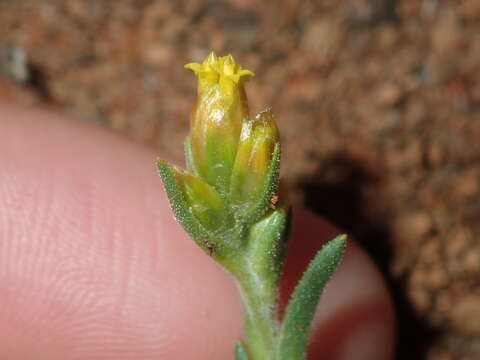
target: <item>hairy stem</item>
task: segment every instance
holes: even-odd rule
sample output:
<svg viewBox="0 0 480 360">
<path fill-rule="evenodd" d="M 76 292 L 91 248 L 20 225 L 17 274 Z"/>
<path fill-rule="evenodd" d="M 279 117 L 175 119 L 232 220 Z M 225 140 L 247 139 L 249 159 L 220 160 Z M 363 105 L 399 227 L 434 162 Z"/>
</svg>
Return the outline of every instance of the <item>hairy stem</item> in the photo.
<svg viewBox="0 0 480 360">
<path fill-rule="evenodd" d="M 242 272 L 235 274 L 240 290 L 245 316 L 245 327 L 248 346 L 252 360 L 276 360 L 275 349 L 277 348 L 280 326 L 278 318 L 277 302 L 278 294 L 278 286 L 272 283 L 271 279 L 262 278 L 260 274 L 254 270 L 252 264 L 244 259 L 244 266 L 242 266 Z"/>
</svg>

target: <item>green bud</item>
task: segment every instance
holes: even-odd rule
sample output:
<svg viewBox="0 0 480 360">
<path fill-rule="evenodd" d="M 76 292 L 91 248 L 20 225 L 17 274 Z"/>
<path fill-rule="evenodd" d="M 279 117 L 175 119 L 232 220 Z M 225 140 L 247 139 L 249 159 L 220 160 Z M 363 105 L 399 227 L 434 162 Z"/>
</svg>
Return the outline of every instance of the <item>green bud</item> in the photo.
<svg viewBox="0 0 480 360">
<path fill-rule="evenodd" d="M 225 207 L 224 201 L 215 189 L 198 177 L 186 171 L 180 169 L 176 167 L 172 167 L 175 179 L 184 197 L 186 203 L 193 214 L 206 229 L 211 230 L 215 230 L 226 225 L 227 215 L 228 213 Z"/>
<path fill-rule="evenodd" d="M 265 189 L 266 183 L 265 183 L 275 145 L 279 142 L 279 134 L 270 108 L 258 113 L 254 120 L 246 121 L 243 125 L 232 175 L 230 195 L 230 200 L 232 205 L 243 206 L 247 206 L 252 202 L 263 196 Z"/>
<path fill-rule="evenodd" d="M 249 115 L 247 101 L 243 84 L 253 73 L 237 64 L 231 55 L 218 57 L 212 52 L 202 64 L 194 63 L 188 64 L 184 67 L 191 69 L 198 77 L 198 97 L 190 116 L 190 136 L 192 161 L 198 174 L 224 196 L 228 194 L 230 183 L 231 174 L 237 151 L 237 147 L 243 122 L 247 120 Z"/>
</svg>

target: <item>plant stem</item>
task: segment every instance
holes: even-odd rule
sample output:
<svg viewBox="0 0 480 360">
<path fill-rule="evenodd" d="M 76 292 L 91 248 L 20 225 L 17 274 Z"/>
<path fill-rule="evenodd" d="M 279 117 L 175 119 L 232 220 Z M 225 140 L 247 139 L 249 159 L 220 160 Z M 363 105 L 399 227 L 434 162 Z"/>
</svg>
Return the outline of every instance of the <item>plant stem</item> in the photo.
<svg viewBox="0 0 480 360">
<path fill-rule="evenodd" d="M 245 272 L 237 278 L 240 289 L 245 315 L 245 326 L 249 349 L 251 353 L 252 360 L 276 360 L 276 351 L 280 327 L 279 324 L 277 306 L 277 296 L 278 290 L 269 286 L 271 282 L 266 279 L 261 279 L 248 265 L 244 267 Z"/>
</svg>

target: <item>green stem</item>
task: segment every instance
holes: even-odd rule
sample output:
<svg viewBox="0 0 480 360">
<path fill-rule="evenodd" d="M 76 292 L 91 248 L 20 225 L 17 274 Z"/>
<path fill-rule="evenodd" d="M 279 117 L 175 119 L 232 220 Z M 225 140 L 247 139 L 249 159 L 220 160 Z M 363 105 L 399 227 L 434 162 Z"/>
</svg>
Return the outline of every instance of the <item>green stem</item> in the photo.
<svg viewBox="0 0 480 360">
<path fill-rule="evenodd" d="M 252 360 L 276 360 L 275 351 L 277 344 L 280 326 L 279 326 L 276 297 L 265 285 L 262 279 L 256 278 L 255 274 L 249 273 L 239 282 L 245 313 L 245 325 L 249 348 L 252 356 Z"/>
<path fill-rule="evenodd" d="M 264 266 L 269 265 L 259 261 L 247 250 L 236 256 L 234 263 L 229 263 L 227 267 L 236 279 L 238 284 L 244 308 L 244 315 L 247 344 L 251 360 L 278 360 L 275 355 L 279 336 L 280 325 L 278 317 L 277 305 L 278 295 L 278 276 L 273 272 L 260 271 Z"/>
<path fill-rule="evenodd" d="M 248 342 L 248 346 L 252 360 L 277 360 L 276 350 L 278 346 L 280 327 L 278 312 L 279 281 L 284 255 L 285 238 L 287 231 L 288 216 L 284 210 L 279 209 L 274 211 L 250 228 L 248 232 L 242 234 L 236 243 L 245 244 L 242 249 L 228 259 L 230 260 L 226 266 L 237 280 L 243 302 L 245 315 L 245 328 Z"/>
</svg>

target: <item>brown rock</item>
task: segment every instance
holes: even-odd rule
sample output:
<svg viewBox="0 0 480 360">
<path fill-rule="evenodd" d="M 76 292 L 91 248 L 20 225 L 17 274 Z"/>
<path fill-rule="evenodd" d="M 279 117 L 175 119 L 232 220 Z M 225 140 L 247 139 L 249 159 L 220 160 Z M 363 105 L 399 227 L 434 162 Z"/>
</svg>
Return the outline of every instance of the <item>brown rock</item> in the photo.
<svg viewBox="0 0 480 360">
<path fill-rule="evenodd" d="M 451 315 L 451 320 L 453 325 L 457 331 L 467 334 L 472 335 L 480 335 L 480 294 L 470 294 L 472 295 L 467 295 L 463 298 L 453 307 Z"/>
<path fill-rule="evenodd" d="M 463 34 L 460 25 L 458 17 L 456 17 L 454 13 L 449 12 L 446 13 L 437 20 L 436 24 L 433 29 L 431 39 L 433 48 L 435 52 L 442 54 L 447 54 L 457 49 L 461 42 L 463 38 Z"/>
<path fill-rule="evenodd" d="M 465 266 L 466 270 L 477 275 L 478 276 L 475 277 L 480 278 L 480 247 L 476 247 L 469 250 L 465 256 Z"/>
<path fill-rule="evenodd" d="M 455 227 L 455 228 L 447 234 L 446 239 L 447 237 L 446 248 L 446 256 L 451 257 L 457 256 L 467 250 L 469 245 L 473 238 L 473 233 L 468 227 L 464 226 Z"/>
<path fill-rule="evenodd" d="M 409 239 L 414 239 L 417 241 L 423 240 L 421 239 L 426 236 L 432 225 L 432 221 L 430 217 L 427 213 L 423 212 L 418 212 L 410 214 L 406 214 L 398 218 L 395 222 L 394 226 L 397 232 L 403 237 Z"/>
<path fill-rule="evenodd" d="M 454 196 L 464 197 L 468 197 L 477 194 L 479 189 L 480 183 L 480 178 L 478 169 L 472 167 L 460 173 L 457 178 L 452 185 L 453 191 Z"/>
<path fill-rule="evenodd" d="M 378 88 L 375 93 L 375 98 L 379 105 L 384 106 L 392 106 L 396 104 L 402 99 L 403 93 L 400 87 L 394 84 L 390 83 L 385 83 Z"/>
<path fill-rule="evenodd" d="M 328 17 L 325 18 L 321 18 L 308 25 L 305 36 L 302 40 L 301 47 L 305 51 L 313 54 L 320 63 L 325 63 L 330 61 L 340 48 L 344 34 L 344 28 L 341 22 L 336 19 Z"/>
</svg>

